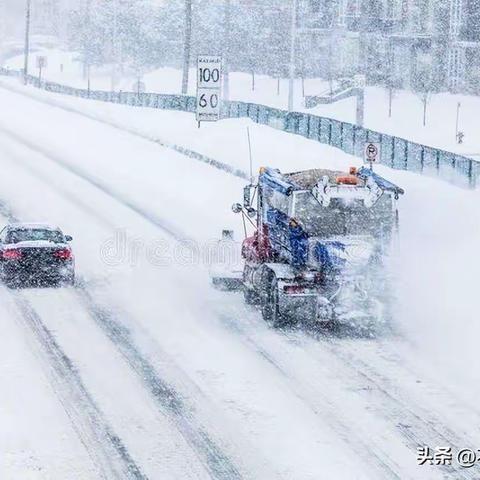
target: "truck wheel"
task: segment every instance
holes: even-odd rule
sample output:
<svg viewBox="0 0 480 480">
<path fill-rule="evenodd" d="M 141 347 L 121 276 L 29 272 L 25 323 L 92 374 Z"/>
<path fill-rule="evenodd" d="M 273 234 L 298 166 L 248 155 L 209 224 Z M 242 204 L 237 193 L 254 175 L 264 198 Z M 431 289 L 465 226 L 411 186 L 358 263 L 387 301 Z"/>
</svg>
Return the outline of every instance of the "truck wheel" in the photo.
<svg viewBox="0 0 480 480">
<path fill-rule="evenodd" d="M 245 287 L 243 291 L 245 303 L 249 305 L 258 305 L 260 302 L 260 298 L 258 294 L 253 290 L 246 288 Z"/>
<path fill-rule="evenodd" d="M 262 307 L 262 315 L 265 321 L 270 324 L 275 328 L 281 328 L 285 326 L 289 323 L 288 318 L 280 313 L 279 306 L 278 284 L 277 279 L 273 276 L 267 292 L 266 298 Z"/>
<path fill-rule="evenodd" d="M 16 289 L 20 287 L 20 283 L 16 280 L 9 278 L 5 278 L 7 279 L 3 280 L 4 285 L 9 289 Z"/>
</svg>

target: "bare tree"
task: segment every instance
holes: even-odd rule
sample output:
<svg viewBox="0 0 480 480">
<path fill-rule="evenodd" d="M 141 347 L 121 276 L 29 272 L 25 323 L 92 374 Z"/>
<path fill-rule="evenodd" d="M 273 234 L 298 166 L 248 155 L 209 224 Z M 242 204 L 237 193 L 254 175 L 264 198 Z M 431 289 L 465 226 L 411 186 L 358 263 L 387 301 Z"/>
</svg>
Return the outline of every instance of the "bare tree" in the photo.
<svg viewBox="0 0 480 480">
<path fill-rule="evenodd" d="M 431 92 L 427 91 L 423 91 L 425 92 L 421 92 L 420 97 L 423 104 L 423 126 L 426 126 L 427 114 L 427 106 L 430 100 L 431 94 Z"/>
<path fill-rule="evenodd" d="M 413 90 L 421 100 L 423 107 L 423 125 L 425 126 L 427 123 L 427 109 L 432 93 L 435 89 L 435 84 L 433 76 L 432 66 L 430 62 L 426 61 L 420 64 L 413 78 L 412 84 Z"/>
<path fill-rule="evenodd" d="M 431 98 L 431 95 L 434 90 L 434 85 L 431 68 L 429 66 L 425 66 L 416 73 L 413 83 L 413 88 L 415 92 L 419 97 L 422 103 L 423 107 L 423 125 L 426 126 L 427 120 L 427 110 L 428 104 Z"/>
<path fill-rule="evenodd" d="M 395 67 L 393 49 L 391 44 L 389 44 L 387 52 L 386 57 L 386 69 L 384 79 L 384 85 L 388 92 L 388 104 L 389 118 L 393 117 L 392 116 L 393 100 L 395 96 L 396 91 L 400 88 L 401 82 L 398 78 L 395 71 Z"/>
</svg>

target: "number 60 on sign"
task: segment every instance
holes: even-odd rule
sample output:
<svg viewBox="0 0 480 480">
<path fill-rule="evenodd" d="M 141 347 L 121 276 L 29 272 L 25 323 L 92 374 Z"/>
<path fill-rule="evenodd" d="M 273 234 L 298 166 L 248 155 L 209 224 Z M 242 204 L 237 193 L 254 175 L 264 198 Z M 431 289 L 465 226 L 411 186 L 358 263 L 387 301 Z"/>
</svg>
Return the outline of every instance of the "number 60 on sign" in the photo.
<svg viewBox="0 0 480 480">
<path fill-rule="evenodd" d="M 219 107 L 220 102 L 219 95 L 220 92 L 211 89 L 207 89 L 199 88 L 197 92 L 197 121 L 215 121 L 219 119 L 220 108 Z"/>
</svg>

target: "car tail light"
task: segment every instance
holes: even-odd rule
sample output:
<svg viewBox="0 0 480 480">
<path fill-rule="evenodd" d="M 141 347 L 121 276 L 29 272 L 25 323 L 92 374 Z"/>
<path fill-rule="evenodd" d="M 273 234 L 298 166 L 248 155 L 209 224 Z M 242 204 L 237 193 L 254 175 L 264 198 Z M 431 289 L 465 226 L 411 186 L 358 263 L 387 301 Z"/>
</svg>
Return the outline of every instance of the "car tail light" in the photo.
<svg viewBox="0 0 480 480">
<path fill-rule="evenodd" d="M 305 287 L 294 285 L 287 285 L 289 286 L 284 286 L 284 292 L 287 294 L 301 294 L 305 292 Z"/>
<path fill-rule="evenodd" d="M 4 259 L 11 260 L 20 259 L 22 256 L 22 252 L 19 250 L 13 249 L 9 249 L 11 250 L 4 250 L 2 253 L 2 258 Z"/>
<path fill-rule="evenodd" d="M 72 252 L 68 249 L 61 249 L 63 250 L 59 250 L 55 251 L 53 255 L 58 258 L 63 259 L 71 259 L 72 257 Z"/>
</svg>

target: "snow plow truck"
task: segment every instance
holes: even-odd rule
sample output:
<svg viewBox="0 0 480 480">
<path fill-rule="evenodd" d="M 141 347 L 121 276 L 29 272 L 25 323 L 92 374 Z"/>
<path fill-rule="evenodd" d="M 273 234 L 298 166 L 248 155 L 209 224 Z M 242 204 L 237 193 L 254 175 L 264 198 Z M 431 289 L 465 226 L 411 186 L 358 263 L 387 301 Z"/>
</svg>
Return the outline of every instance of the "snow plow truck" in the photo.
<svg viewBox="0 0 480 480">
<path fill-rule="evenodd" d="M 368 326 L 385 320 L 388 306 L 388 280 L 384 263 L 398 224 L 397 201 L 403 190 L 366 167 L 351 168 L 349 173 L 329 170 L 316 169 L 284 174 L 272 168 L 260 168 L 258 182 L 245 186 L 242 203 L 233 204 L 232 211 L 240 214 L 255 227 L 254 234 L 246 238 L 242 245 L 243 269 L 238 284 L 243 291 L 246 303 L 260 306 L 264 319 L 275 327 L 280 327 L 300 321 L 328 328 L 341 323 Z M 232 285 L 231 274 L 227 280 Z"/>
</svg>

